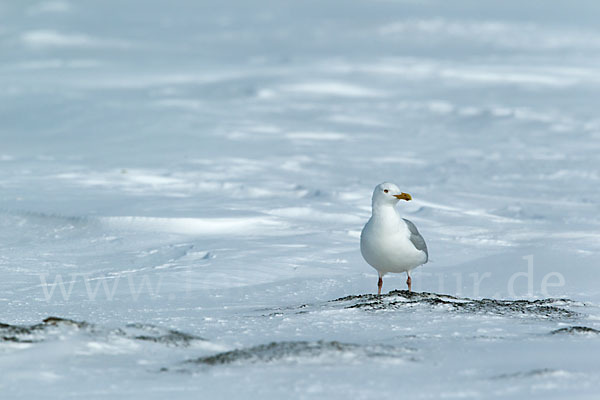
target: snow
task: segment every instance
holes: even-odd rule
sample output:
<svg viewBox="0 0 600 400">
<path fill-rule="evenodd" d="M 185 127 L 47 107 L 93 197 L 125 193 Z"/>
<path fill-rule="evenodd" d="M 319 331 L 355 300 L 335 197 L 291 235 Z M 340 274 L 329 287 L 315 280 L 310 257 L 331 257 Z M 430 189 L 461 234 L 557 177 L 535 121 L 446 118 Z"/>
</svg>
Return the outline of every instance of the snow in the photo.
<svg viewBox="0 0 600 400">
<path fill-rule="evenodd" d="M 331 398 L 530 398 L 534 399 L 597 398 L 600 367 L 599 211 L 600 123 L 598 105 L 600 31 L 597 25 L 598 3 L 590 1 L 520 2 L 426 1 L 244 1 L 222 2 L 170 1 L 80 1 L 4 2 L 0 5 L 0 267 L 0 389 L 6 398 Z M 427 240 L 431 262 L 413 271 L 413 295 L 403 292 L 405 276 L 385 276 L 383 298 L 375 298 L 377 274 L 359 255 L 359 233 L 370 214 L 370 197 L 375 184 L 391 180 L 414 199 L 399 206 Z"/>
</svg>

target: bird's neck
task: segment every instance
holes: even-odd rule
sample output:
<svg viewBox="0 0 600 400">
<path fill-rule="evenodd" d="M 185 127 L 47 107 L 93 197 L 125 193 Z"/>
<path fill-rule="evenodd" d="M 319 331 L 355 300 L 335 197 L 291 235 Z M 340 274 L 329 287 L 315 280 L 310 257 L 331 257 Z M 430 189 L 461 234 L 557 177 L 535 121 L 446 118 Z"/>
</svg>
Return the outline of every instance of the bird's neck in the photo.
<svg viewBox="0 0 600 400">
<path fill-rule="evenodd" d="M 393 222 L 397 221 L 400 217 L 394 205 L 390 204 L 373 204 L 372 211 L 372 218 L 373 218 L 382 222 L 388 221 Z"/>
</svg>

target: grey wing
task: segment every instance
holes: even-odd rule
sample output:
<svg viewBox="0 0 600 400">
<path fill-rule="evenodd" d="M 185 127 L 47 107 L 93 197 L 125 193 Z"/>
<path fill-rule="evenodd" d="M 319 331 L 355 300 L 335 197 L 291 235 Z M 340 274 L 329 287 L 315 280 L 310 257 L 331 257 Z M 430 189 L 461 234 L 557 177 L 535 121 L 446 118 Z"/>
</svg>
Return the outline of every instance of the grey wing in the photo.
<svg viewBox="0 0 600 400">
<path fill-rule="evenodd" d="M 419 232 L 416 226 L 409 220 L 403 218 L 411 234 L 410 236 L 410 240 L 417 249 L 425 252 L 426 256 L 427 256 L 426 261 L 428 260 L 428 251 L 427 246 L 424 239 Z"/>
</svg>

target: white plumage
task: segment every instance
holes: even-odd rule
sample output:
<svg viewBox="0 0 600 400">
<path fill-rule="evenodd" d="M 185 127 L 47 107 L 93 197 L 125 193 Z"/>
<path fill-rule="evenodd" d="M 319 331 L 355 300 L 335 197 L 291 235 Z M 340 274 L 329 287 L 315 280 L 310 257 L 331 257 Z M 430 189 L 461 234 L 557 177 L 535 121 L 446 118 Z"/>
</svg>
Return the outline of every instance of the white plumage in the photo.
<svg viewBox="0 0 600 400">
<path fill-rule="evenodd" d="M 411 280 L 409 271 L 427 262 L 428 258 L 428 252 L 426 244 L 416 227 L 411 221 L 402 218 L 395 207 L 399 200 L 412 200 L 411 195 L 402 192 L 395 184 L 385 182 L 378 185 L 373 192 L 372 203 L 372 216 L 364 227 L 361 234 L 361 252 L 365 260 L 379 272 L 378 294 L 381 293 L 383 275 L 387 273 L 397 273 L 406 272 L 408 289 L 411 290 Z"/>
</svg>

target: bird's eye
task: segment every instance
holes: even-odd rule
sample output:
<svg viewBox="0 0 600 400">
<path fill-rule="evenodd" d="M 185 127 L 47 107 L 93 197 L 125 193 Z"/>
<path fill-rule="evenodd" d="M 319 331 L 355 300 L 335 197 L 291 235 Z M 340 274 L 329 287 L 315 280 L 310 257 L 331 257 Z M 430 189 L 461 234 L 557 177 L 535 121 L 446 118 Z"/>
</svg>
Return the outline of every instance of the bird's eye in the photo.
<svg viewBox="0 0 600 400">
<path fill-rule="evenodd" d="M 388 189 L 384 189 L 384 193 L 388 193 L 390 191 Z"/>
</svg>

